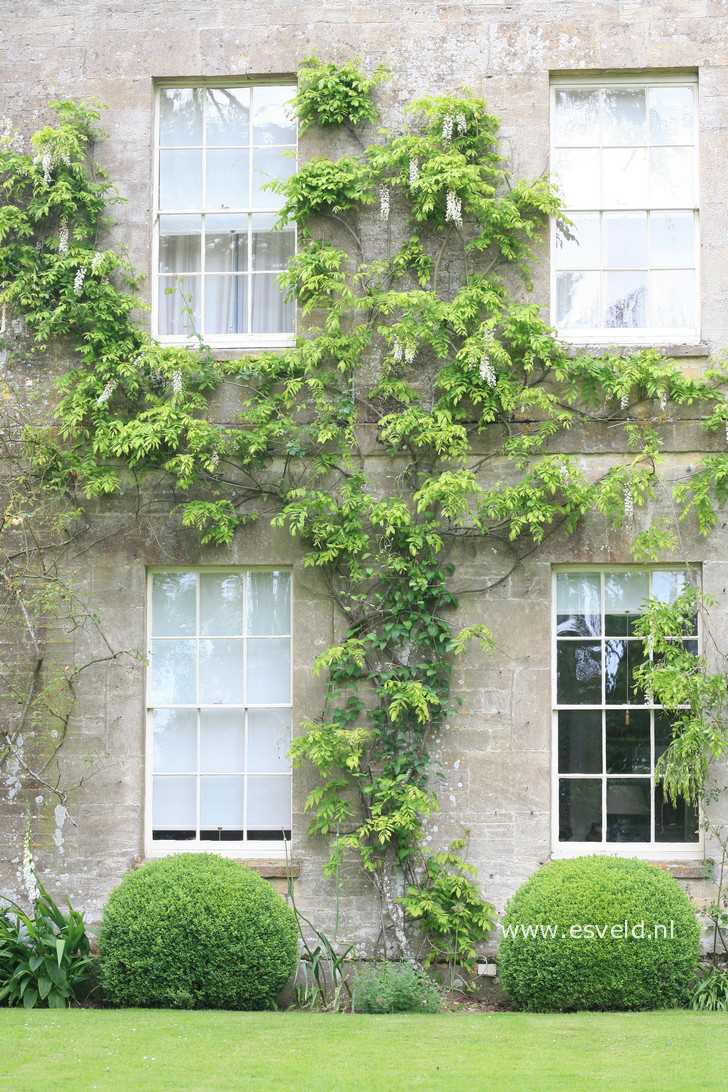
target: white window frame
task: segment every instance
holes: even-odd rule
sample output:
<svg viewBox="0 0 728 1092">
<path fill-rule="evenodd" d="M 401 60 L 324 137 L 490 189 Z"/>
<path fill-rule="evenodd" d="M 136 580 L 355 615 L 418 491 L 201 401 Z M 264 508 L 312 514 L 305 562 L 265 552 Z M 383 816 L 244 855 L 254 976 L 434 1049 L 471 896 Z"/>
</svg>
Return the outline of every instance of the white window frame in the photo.
<svg viewBox="0 0 728 1092">
<path fill-rule="evenodd" d="M 602 645 L 602 665 L 604 661 L 604 642 L 618 638 L 607 637 L 604 632 L 604 575 L 609 573 L 674 571 L 683 567 L 679 563 L 647 565 L 616 564 L 612 565 L 588 564 L 557 565 L 552 567 L 551 654 L 552 732 L 551 817 L 552 859 L 562 859 L 594 854 L 628 857 L 657 861 L 695 861 L 704 858 L 704 833 L 701 825 L 698 830 L 698 840 L 691 842 L 625 842 L 559 841 L 559 778 L 565 776 L 577 778 L 598 777 L 602 782 L 602 805 L 603 825 L 606 829 L 606 788 L 607 778 L 604 731 L 602 733 L 602 773 L 592 775 L 564 775 L 559 772 L 558 749 L 558 710 L 573 709 L 583 711 L 614 711 L 636 707 L 628 704 L 566 705 L 557 703 L 557 574 L 565 572 L 571 573 L 584 572 L 601 574 L 601 591 L 602 633 L 592 641 Z M 651 717 L 650 741 L 651 753 L 651 829 L 654 834 L 654 717 Z M 698 651 L 702 649 L 702 625 L 698 614 Z M 653 711 L 659 710 L 661 706 L 653 705 L 638 707 Z M 699 566 L 689 565 L 690 572 L 699 574 Z M 602 694 L 604 697 L 604 673 L 602 669 Z M 620 775 L 627 779 L 630 775 Z"/>
<path fill-rule="evenodd" d="M 268 703 L 263 706 L 245 703 L 241 706 L 216 704 L 215 708 L 243 708 L 245 715 L 245 737 L 247 742 L 247 713 L 250 708 L 283 708 L 291 710 L 291 724 L 293 728 L 293 637 L 294 615 L 293 574 L 289 565 L 250 566 L 217 566 L 164 565 L 149 567 L 147 571 L 146 648 L 147 665 L 145 675 L 145 787 L 144 832 L 145 857 L 152 859 L 183 852 L 205 852 L 238 859 L 286 859 L 286 846 L 285 839 L 224 841 L 202 840 L 198 837 L 192 840 L 153 840 L 153 834 L 154 708 L 201 708 L 196 704 L 192 706 L 159 704 L 155 706 L 150 705 L 152 657 L 152 583 L 155 573 L 188 573 L 245 574 L 252 572 L 284 571 L 290 573 L 290 614 L 291 632 L 286 635 L 275 635 L 276 640 L 286 636 L 291 644 L 289 692 L 292 700 L 287 703 Z M 196 823 L 199 834 L 200 788 L 199 757 L 196 780 Z M 289 778 L 292 804 L 292 769 L 286 774 L 269 774 L 264 776 Z M 196 616 L 199 620 L 200 583 L 198 579 L 196 590 Z M 247 782 L 248 774 L 246 770 L 244 794 L 244 820 L 247 815 Z M 244 621 L 242 641 L 247 640 L 247 621 Z M 196 627 L 195 640 L 197 644 L 201 637 Z M 199 716 L 197 722 L 199 756 Z M 243 673 L 247 659 L 243 654 Z M 243 698 L 248 695 L 244 685 Z M 291 809 L 291 825 L 294 813 Z"/>
<path fill-rule="evenodd" d="M 160 214 L 173 212 L 177 215 L 203 215 L 211 211 L 204 208 L 204 189 L 206 137 L 205 118 L 207 96 L 203 96 L 202 154 L 203 158 L 203 203 L 200 209 L 160 210 L 160 97 L 162 89 L 177 88 L 237 88 L 263 86 L 290 86 L 293 93 L 297 85 L 294 79 L 282 76 L 261 78 L 250 80 L 220 79 L 207 80 L 195 79 L 166 79 L 155 82 L 154 107 L 153 223 L 151 284 L 152 288 L 152 305 L 151 310 L 152 336 L 160 345 L 197 347 L 197 339 L 186 335 L 159 334 L 159 256 Z M 272 333 L 203 335 L 203 342 L 212 348 L 225 349 L 270 349 L 291 347 L 295 344 L 297 324 L 297 310 L 294 306 L 294 330 L 286 333 Z M 275 215 L 276 209 L 250 207 L 240 209 L 225 209 L 225 213 L 247 215 L 258 213 Z M 204 315 L 204 263 L 202 264 L 199 275 L 201 279 L 200 312 Z M 294 223 L 294 254 L 297 249 L 297 228 Z M 298 159 L 298 129 L 296 125 L 296 162 Z M 250 156 L 249 171 L 253 170 L 253 155 Z M 249 251 L 248 265 L 251 269 L 251 256 Z M 202 263 L 204 262 L 204 245 L 202 251 Z M 248 244 L 250 250 L 250 232 Z"/>
<path fill-rule="evenodd" d="M 652 74 L 643 72 L 632 74 L 624 73 L 601 76 L 553 76 L 550 82 L 550 158 L 553 170 L 556 151 L 555 103 L 557 90 L 612 87 L 689 86 L 693 88 L 693 146 L 694 202 L 692 208 L 684 206 L 676 210 L 674 205 L 649 205 L 645 208 L 607 209 L 600 200 L 600 208 L 572 210 L 576 214 L 592 212 L 646 212 L 648 217 L 652 211 L 692 211 L 694 218 L 694 269 L 695 275 L 694 304 L 695 326 L 688 328 L 663 328 L 646 326 L 642 328 L 558 328 L 556 312 L 556 253 L 557 217 L 552 217 L 550 225 L 550 323 L 556 328 L 560 339 L 574 344 L 639 346 L 664 345 L 693 345 L 699 343 L 701 327 L 700 301 L 699 132 L 699 90 L 697 73 L 670 73 Z M 603 279 L 605 268 L 600 229 L 600 261 L 599 274 Z M 648 230 L 648 279 L 651 267 L 649 250 L 650 235 Z M 650 149 L 648 125 L 645 147 Z M 591 145 L 576 145 L 573 147 L 591 147 Z M 600 142 L 599 151 L 606 146 Z"/>
</svg>

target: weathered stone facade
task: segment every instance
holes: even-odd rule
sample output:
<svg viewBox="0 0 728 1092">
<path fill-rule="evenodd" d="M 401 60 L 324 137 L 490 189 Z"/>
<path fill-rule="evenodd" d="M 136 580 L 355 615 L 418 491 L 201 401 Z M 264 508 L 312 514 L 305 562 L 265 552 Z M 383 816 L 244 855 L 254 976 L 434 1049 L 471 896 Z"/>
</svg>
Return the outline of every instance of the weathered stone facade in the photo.
<svg viewBox="0 0 728 1092">
<path fill-rule="evenodd" d="M 516 177 L 540 175 L 548 166 L 550 75 L 569 72 L 696 70 L 699 78 L 702 343 L 676 347 L 688 370 L 697 370 L 728 342 L 728 246 L 725 163 L 728 140 L 728 1 L 712 0 L 616 3 L 611 0 L 472 0 L 468 2 L 294 3 L 289 0 L 208 4 L 174 0 L 42 3 L 37 0 L 8 0 L 0 49 L 5 113 L 26 132 L 44 120 L 52 97 L 97 97 L 109 107 L 104 123 L 110 135 L 99 155 L 128 202 L 116 211 L 115 235 L 141 270 L 151 270 L 154 81 L 163 78 L 239 78 L 294 75 L 300 61 L 315 51 L 323 59 L 342 60 L 355 56 L 392 65 L 392 80 L 380 93 L 386 123 L 393 123 L 412 97 L 470 86 L 503 120 L 502 136 Z M 497 648 L 491 661 L 473 649 L 456 665 L 455 683 L 465 702 L 442 737 L 441 813 L 429 824 L 433 844 L 469 833 L 469 856 L 479 869 L 484 894 L 500 907 L 518 885 L 551 856 L 551 565 L 565 562 L 626 563 L 631 534 L 614 532 L 595 514 L 571 540 L 559 534 L 487 597 L 478 592 L 484 573 L 507 572 L 509 560 L 489 547 L 462 553 L 457 579 L 464 622 L 486 621 L 494 630 Z M 201 550 L 170 516 L 168 498 L 140 495 L 131 481 L 123 496 L 93 506 L 93 529 L 76 561 L 78 581 L 100 614 L 106 632 L 115 648 L 145 648 L 145 578 L 148 565 L 289 564 L 294 572 L 294 720 L 320 707 L 321 682 L 310 677 L 311 659 L 334 638 L 334 611 L 322 581 L 302 566 L 298 547 L 286 532 L 259 524 L 238 533 L 233 548 Z M 90 751 L 104 754 L 102 768 L 75 794 L 71 810 L 76 827 L 41 788 L 37 795 L 38 863 L 51 888 L 97 919 L 109 891 L 144 854 L 144 678 L 141 664 L 128 661 L 108 667 L 83 694 L 82 710 L 67 751 L 79 765 Z M 294 774 L 293 854 L 299 869 L 300 904 L 324 928 L 330 924 L 333 888 L 321 875 L 327 847 L 306 837 L 303 803 L 310 784 L 306 774 Z M 17 892 L 26 794 L 11 777 L 0 800 L 0 890 Z M 344 875 L 342 931 L 367 949 L 379 934 L 378 912 L 358 872 Z M 685 414 L 664 426 L 667 477 L 681 474 L 712 443 Z M 702 568 L 705 591 L 727 602 L 726 530 L 720 527 L 710 539 L 689 541 L 690 558 Z M 568 448 L 595 474 L 605 455 L 625 444 L 621 430 L 599 427 L 567 433 Z M 29 358 L 12 366 L 17 380 L 35 376 L 48 365 Z M 547 250 L 535 283 L 535 297 L 545 304 L 549 295 Z M 719 635 L 728 641 L 728 615 L 721 609 L 715 619 Z M 60 653 L 79 658 L 84 649 L 63 647 Z M 303 157 L 314 147 L 313 138 L 301 140 Z"/>
</svg>

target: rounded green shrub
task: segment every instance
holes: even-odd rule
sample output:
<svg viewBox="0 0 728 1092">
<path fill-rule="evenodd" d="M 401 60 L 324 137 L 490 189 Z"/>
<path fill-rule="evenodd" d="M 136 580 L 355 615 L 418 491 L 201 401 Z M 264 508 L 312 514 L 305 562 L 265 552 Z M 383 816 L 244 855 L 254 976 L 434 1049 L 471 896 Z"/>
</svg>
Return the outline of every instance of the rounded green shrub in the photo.
<svg viewBox="0 0 728 1092">
<path fill-rule="evenodd" d="M 112 893 L 104 911 L 99 943 L 101 962 L 101 984 L 105 997 L 112 1005 L 130 1007 L 200 1008 L 261 1010 L 274 1008 L 277 996 L 294 969 L 297 956 L 297 928 L 293 912 L 268 882 L 241 864 L 209 854 L 181 854 L 155 861 L 127 875 Z"/>
<path fill-rule="evenodd" d="M 699 957 L 700 931 L 693 906 L 677 881 L 664 870 L 636 859 L 591 856 L 551 862 L 534 875 L 515 893 L 502 919 L 497 968 L 504 989 L 516 1006 L 526 1011 L 636 1010 L 685 1006 Z"/>
</svg>

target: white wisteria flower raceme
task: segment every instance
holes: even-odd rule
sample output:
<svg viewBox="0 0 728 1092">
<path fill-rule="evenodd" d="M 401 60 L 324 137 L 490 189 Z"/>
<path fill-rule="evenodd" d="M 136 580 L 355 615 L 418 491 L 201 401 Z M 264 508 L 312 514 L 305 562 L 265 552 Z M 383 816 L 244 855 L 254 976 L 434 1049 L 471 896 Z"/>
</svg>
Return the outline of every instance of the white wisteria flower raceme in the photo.
<svg viewBox="0 0 728 1092">
<path fill-rule="evenodd" d="M 23 865 L 22 869 L 24 886 L 31 904 L 35 905 L 40 896 L 37 881 L 31 843 L 31 834 L 30 817 L 28 813 L 26 820 L 26 825 L 24 842 Z"/>
<path fill-rule="evenodd" d="M 456 117 L 456 126 L 458 135 L 465 135 L 467 128 L 467 119 L 463 113 L 459 113 Z"/>
<path fill-rule="evenodd" d="M 452 190 L 447 192 L 446 207 L 446 222 L 451 222 L 458 227 L 462 227 L 462 203 L 460 197 Z"/>
<path fill-rule="evenodd" d="M 172 389 L 175 396 L 181 395 L 183 391 L 183 384 L 182 375 L 179 370 L 174 370 L 172 378 Z"/>
<path fill-rule="evenodd" d="M 419 161 L 415 156 L 409 160 L 409 183 L 410 187 L 413 187 L 419 179 L 419 174 L 420 170 Z"/>
<path fill-rule="evenodd" d="M 59 226 L 59 242 L 58 251 L 60 255 L 67 253 L 69 245 L 69 227 L 67 218 L 63 216 Z"/>
<path fill-rule="evenodd" d="M 624 511 L 626 519 L 632 519 L 634 512 L 634 506 L 633 497 L 631 489 L 627 486 L 624 491 Z"/>
<path fill-rule="evenodd" d="M 400 362 L 403 357 L 403 348 L 401 342 L 396 337 L 393 344 L 393 357 L 396 362 Z"/>
<path fill-rule="evenodd" d="M 620 408 L 624 410 L 628 407 L 629 403 L 629 395 L 625 393 L 621 395 L 620 402 Z"/>
<path fill-rule="evenodd" d="M 659 405 L 661 412 L 665 413 L 667 406 L 667 394 L 664 390 L 659 397 Z"/>
<path fill-rule="evenodd" d="M 76 273 L 74 279 L 73 291 L 76 296 L 80 296 L 83 289 L 86 273 L 86 266 L 80 266 Z"/>
<path fill-rule="evenodd" d="M 388 221 L 390 214 L 390 193 L 389 189 L 386 185 L 382 184 L 379 189 L 380 205 L 380 219 L 385 222 Z"/>
<path fill-rule="evenodd" d="M 442 140 L 448 143 L 452 141 L 454 126 L 454 117 L 449 113 L 443 117 L 442 126 Z"/>
<path fill-rule="evenodd" d="M 414 360 L 416 351 L 416 347 L 414 343 L 408 342 L 405 347 L 404 352 L 405 363 L 412 364 Z"/>
<path fill-rule="evenodd" d="M 105 258 L 105 253 L 96 251 L 93 256 L 91 263 L 91 270 L 92 274 L 96 274 L 98 270 L 102 264 Z"/>
<path fill-rule="evenodd" d="M 116 380 L 109 380 L 105 385 L 101 393 L 96 400 L 98 405 L 103 405 L 109 401 L 115 390 L 117 385 Z"/>
</svg>

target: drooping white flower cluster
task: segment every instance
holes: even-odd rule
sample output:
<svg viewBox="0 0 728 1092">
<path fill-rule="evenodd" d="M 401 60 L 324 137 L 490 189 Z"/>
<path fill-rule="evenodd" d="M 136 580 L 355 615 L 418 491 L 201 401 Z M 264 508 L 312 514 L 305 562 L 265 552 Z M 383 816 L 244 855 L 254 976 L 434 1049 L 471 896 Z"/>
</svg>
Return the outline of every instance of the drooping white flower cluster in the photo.
<svg viewBox="0 0 728 1092">
<path fill-rule="evenodd" d="M 629 404 L 629 397 L 627 393 L 621 394 L 620 403 L 620 408 L 623 410 L 627 408 Z"/>
<path fill-rule="evenodd" d="M 59 226 L 59 239 L 58 252 L 62 255 L 67 253 L 69 245 L 69 227 L 67 218 L 63 216 Z"/>
<path fill-rule="evenodd" d="M 115 390 L 118 383 L 114 380 L 109 380 L 105 385 L 101 393 L 96 400 L 99 406 L 103 405 L 109 401 Z"/>
<path fill-rule="evenodd" d="M 447 191 L 446 208 L 446 222 L 452 222 L 458 227 L 462 227 L 462 203 L 460 198 L 453 190 Z"/>
<path fill-rule="evenodd" d="M 18 153 L 22 153 L 24 149 L 24 137 L 20 133 L 13 131 L 11 119 L 5 117 L 0 120 L 0 142 L 5 148 Z"/>
<path fill-rule="evenodd" d="M 409 183 L 410 187 L 414 186 L 418 180 L 420 169 L 419 161 L 416 157 L 412 157 L 409 162 Z"/>
<path fill-rule="evenodd" d="M 83 289 L 86 273 L 86 266 L 80 266 L 77 271 L 74 278 L 73 291 L 76 296 L 80 296 Z"/>
<path fill-rule="evenodd" d="M 491 387 L 495 387 L 497 383 L 497 376 L 490 358 L 490 351 L 494 341 L 494 336 L 491 329 L 487 328 L 483 332 L 483 339 L 484 343 L 479 364 L 479 372 L 481 379 Z"/>
<path fill-rule="evenodd" d="M 35 870 L 35 866 L 32 852 L 30 815 L 28 810 L 26 818 L 23 859 L 23 866 L 22 870 L 24 887 L 31 903 L 34 907 L 40 896 Z"/>
<path fill-rule="evenodd" d="M 661 391 L 659 398 L 659 406 L 662 413 L 666 413 L 667 403 L 667 394 L 665 391 Z"/>
<path fill-rule="evenodd" d="M 455 121 L 452 114 L 448 113 L 443 117 L 442 126 L 442 138 L 444 142 L 449 143 L 452 141 Z"/>
<path fill-rule="evenodd" d="M 211 454 L 211 462 L 214 468 L 217 468 L 219 463 L 219 455 L 217 451 L 213 451 Z"/>
<path fill-rule="evenodd" d="M 70 167 L 70 154 L 66 149 L 57 156 L 48 147 L 46 149 L 36 154 L 33 161 L 36 166 L 41 166 L 43 173 L 43 185 L 47 187 L 52 182 L 53 169 L 57 163 L 61 163 L 67 167 Z"/>
<path fill-rule="evenodd" d="M 402 343 L 396 337 L 393 344 L 393 358 L 395 362 L 399 363 L 403 358 L 403 348 Z"/>
<path fill-rule="evenodd" d="M 138 354 L 131 362 L 131 367 L 137 369 L 141 368 L 143 364 L 143 358 L 142 354 Z"/>
<path fill-rule="evenodd" d="M 389 221 L 390 211 L 390 194 L 389 187 L 381 183 L 379 190 L 380 210 L 380 217 L 383 222 Z"/>
<path fill-rule="evenodd" d="M 91 263 L 91 270 L 92 274 L 96 274 L 103 262 L 105 258 L 105 253 L 103 252 L 96 251 L 93 256 Z"/>
<path fill-rule="evenodd" d="M 569 467 L 566 465 L 561 465 L 559 468 L 559 480 L 563 486 L 568 486 L 571 481 L 571 477 Z"/>
<path fill-rule="evenodd" d="M 174 396 L 178 396 L 182 394 L 183 390 L 183 383 L 181 371 L 175 370 L 172 377 L 172 388 Z"/>
<path fill-rule="evenodd" d="M 409 342 L 405 345 L 404 352 L 404 356 L 406 364 L 412 364 L 415 357 L 416 347 L 414 343 Z"/>
<path fill-rule="evenodd" d="M 458 113 L 456 117 L 456 127 L 458 135 L 465 135 L 467 128 L 467 119 L 463 113 Z"/>
<path fill-rule="evenodd" d="M 634 512 L 634 504 L 632 492 L 629 486 L 626 486 L 624 492 L 624 511 L 626 519 L 632 519 Z"/>
</svg>

